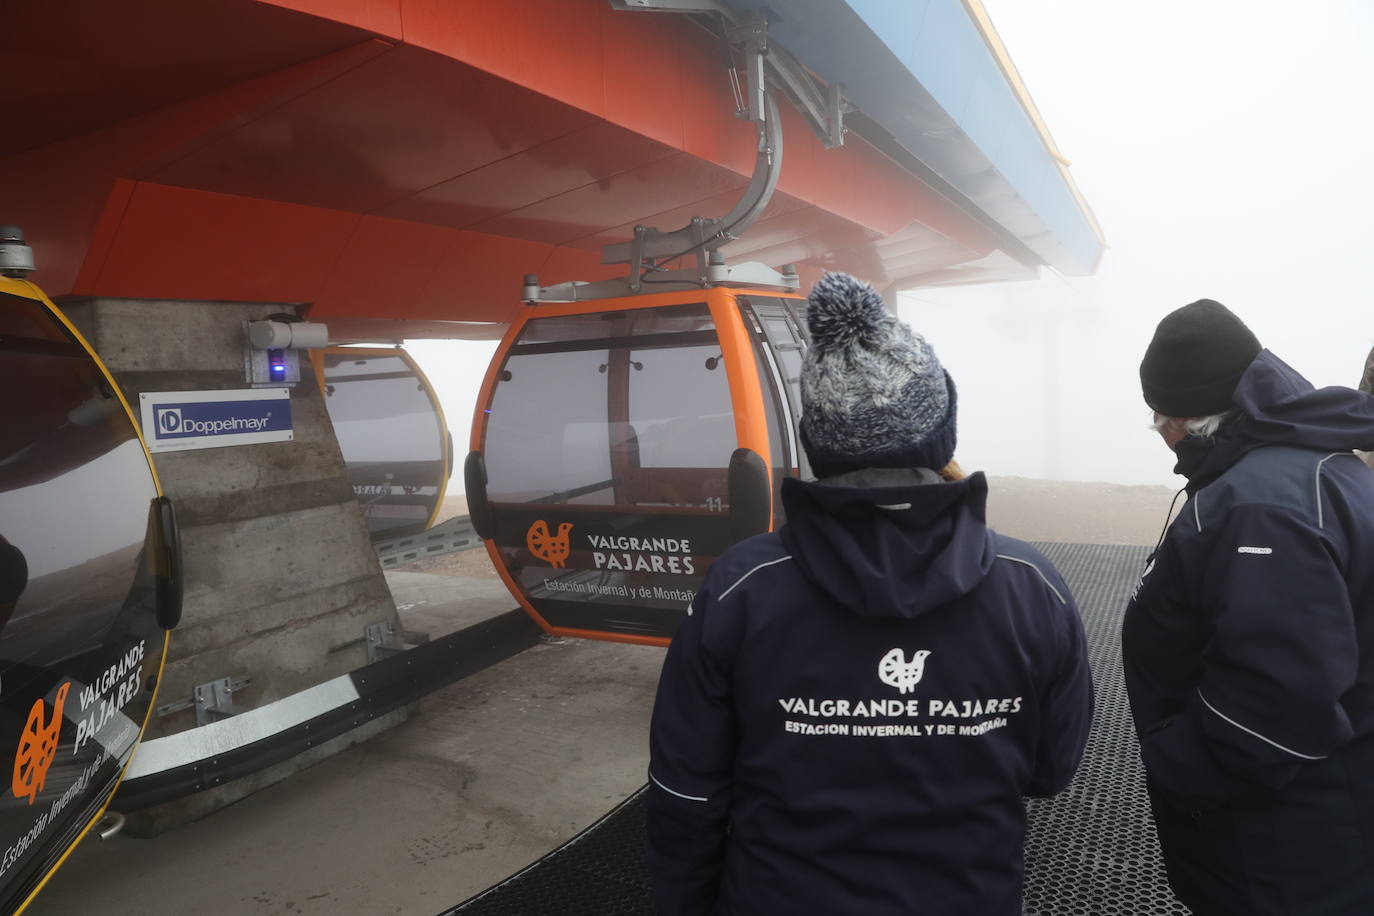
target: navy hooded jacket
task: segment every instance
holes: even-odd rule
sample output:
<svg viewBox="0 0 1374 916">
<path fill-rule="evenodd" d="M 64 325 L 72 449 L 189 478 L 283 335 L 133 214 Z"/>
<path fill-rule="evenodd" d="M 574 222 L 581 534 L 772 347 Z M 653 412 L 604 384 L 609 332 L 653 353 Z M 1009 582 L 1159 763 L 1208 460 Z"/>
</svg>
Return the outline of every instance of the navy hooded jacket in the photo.
<svg viewBox="0 0 1374 916">
<path fill-rule="evenodd" d="M 986 481 L 978 474 L 962 482 L 863 489 L 786 480 L 782 489 L 788 522 L 780 531 L 743 541 L 717 559 L 667 653 L 653 716 L 649 797 L 649 864 L 660 914 L 987 914 L 1020 914 L 1025 819 L 1022 795 L 1049 795 L 1065 788 L 1081 757 L 1091 719 L 1091 683 L 1081 622 L 1066 585 L 1048 561 L 1028 544 L 997 535 L 985 526 Z"/>
<path fill-rule="evenodd" d="M 1151 559 L 1123 622 L 1123 656 L 1127 683 L 1171 881 L 1184 901 L 1205 913 L 1374 913 L 1374 602 L 1374 476 L 1350 449 L 1374 449 L 1374 397 L 1339 386 L 1318 390 L 1266 349 L 1249 366 L 1232 398 L 1239 413 L 1212 438 L 1180 441 L 1178 470 L 1188 476 L 1188 499 Z"/>
</svg>

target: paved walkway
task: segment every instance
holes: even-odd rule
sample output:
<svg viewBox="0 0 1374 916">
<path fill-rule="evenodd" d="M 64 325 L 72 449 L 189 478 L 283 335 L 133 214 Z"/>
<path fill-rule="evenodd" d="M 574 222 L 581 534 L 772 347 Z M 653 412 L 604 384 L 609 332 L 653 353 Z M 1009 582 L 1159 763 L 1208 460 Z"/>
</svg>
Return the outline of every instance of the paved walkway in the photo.
<svg viewBox="0 0 1374 916">
<path fill-rule="evenodd" d="M 518 870 L 581 830 L 643 783 L 647 766 L 647 727 L 663 650 L 569 639 L 540 645 L 426 698 L 409 722 L 325 761 L 200 822 L 148 840 L 127 837 L 83 842 L 25 916 L 202 916 L 338 916 L 342 914 L 431 916 Z M 514 605 L 499 580 L 392 571 L 388 574 L 405 627 L 438 636 Z"/>
</svg>

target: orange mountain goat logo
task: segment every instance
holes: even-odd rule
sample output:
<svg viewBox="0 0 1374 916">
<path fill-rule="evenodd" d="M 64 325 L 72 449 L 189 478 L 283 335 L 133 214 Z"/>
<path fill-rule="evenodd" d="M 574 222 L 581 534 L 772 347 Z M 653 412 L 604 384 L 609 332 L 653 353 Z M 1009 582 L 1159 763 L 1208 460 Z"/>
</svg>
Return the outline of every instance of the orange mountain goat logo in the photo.
<svg viewBox="0 0 1374 916">
<path fill-rule="evenodd" d="M 554 568 L 564 568 L 570 552 L 570 533 L 573 527 L 571 523 L 560 523 L 556 535 L 551 534 L 545 521 L 537 520 L 528 530 L 526 538 L 527 547 L 534 556 L 548 563 Z"/>
<path fill-rule="evenodd" d="M 54 700 L 51 718 L 45 722 L 46 705 L 42 696 L 35 700 L 20 738 L 13 769 L 12 789 L 15 796 L 20 798 L 28 796 L 30 806 L 35 802 L 37 794 L 44 789 L 46 777 L 57 751 L 64 704 L 72 682 L 66 682 L 59 687 Z"/>
</svg>

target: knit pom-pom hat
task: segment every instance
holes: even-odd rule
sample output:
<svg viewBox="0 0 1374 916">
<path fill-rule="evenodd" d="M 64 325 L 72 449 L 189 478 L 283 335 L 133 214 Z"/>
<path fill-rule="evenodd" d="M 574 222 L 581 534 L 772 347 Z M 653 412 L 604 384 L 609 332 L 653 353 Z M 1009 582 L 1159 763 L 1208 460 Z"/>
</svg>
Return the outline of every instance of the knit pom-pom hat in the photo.
<svg viewBox="0 0 1374 916">
<path fill-rule="evenodd" d="M 882 297 L 872 286 L 843 273 L 826 273 L 810 293 L 807 319 L 811 340 L 803 362 L 801 384 L 803 410 L 800 436 L 818 478 L 863 468 L 943 468 L 952 459 L 956 441 L 956 396 L 954 384 L 926 341 L 888 311 Z"/>
</svg>

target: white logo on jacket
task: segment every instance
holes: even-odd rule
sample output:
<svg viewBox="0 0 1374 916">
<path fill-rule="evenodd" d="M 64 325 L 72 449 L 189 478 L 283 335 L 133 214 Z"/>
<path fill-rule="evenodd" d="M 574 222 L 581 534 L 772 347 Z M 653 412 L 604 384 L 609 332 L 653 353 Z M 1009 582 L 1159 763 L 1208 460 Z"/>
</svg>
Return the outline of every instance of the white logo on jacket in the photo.
<svg viewBox="0 0 1374 916">
<path fill-rule="evenodd" d="M 932 653 L 928 650 L 917 650 L 909 663 L 905 661 L 902 649 L 894 648 L 882 657 L 878 667 L 878 674 L 881 681 L 890 686 L 897 687 L 902 694 L 913 691 L 915 686 L 923 677 L 925 660 Z"/>
</svg>

